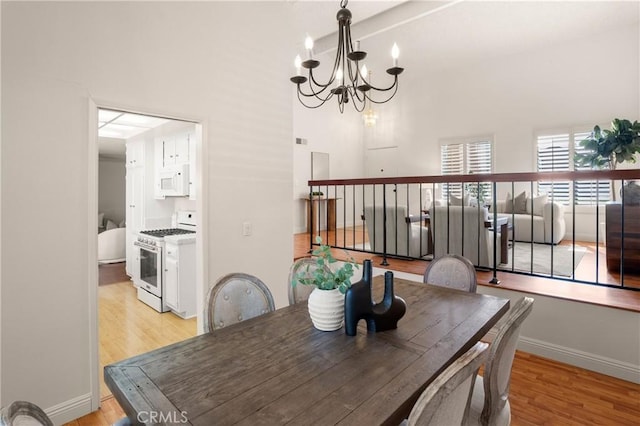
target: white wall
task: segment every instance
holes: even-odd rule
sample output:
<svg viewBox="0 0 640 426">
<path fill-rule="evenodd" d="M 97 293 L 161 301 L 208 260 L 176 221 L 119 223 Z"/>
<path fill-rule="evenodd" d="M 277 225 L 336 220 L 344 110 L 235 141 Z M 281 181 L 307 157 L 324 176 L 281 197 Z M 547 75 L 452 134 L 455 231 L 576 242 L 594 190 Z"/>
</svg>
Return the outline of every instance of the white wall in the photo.
<svg viewBox="0 0 640 426">
<path fill-rule="evenodd" d="M 308 109 L 302 106 L 295 95 L 295 91 L 292 87 L 293 97 L 293 125 L 294 138 L 307 138 L 307 145 L 298 145 L 292 140 L 294 160 L 293 165 L 293 198 L 294 202 L 293 215 L 293 233 L 306 232 L 306 215 L 305 202 L 300 197 L 308 197 L 309 191 L 308 182 L 311 178 L 311 152 L 323 152 L 329 154 L 330 172 L 330 179 L 341 179 L 356 178 L 364 176 L 363 162 L 363 141 L 362 132 L 363 122 L 359 113 L 355 112 L 350 105 L 346 106 L 344 113 L 339 112 L 337 101 L 334 98 L 318 109 Z M 338 214 L 336 218 L 338 226 L 342 226 L 344 219 L 343 200 L 338 200 L 337 205 Z M 348 205 L 346 210 L 347 218 L 347 225 L 353 223 L 352 205 Z M 330 61 L 329 56 L 321 55 L 318 59 L 324 65 Z M 339 191 L 337 198 L 343 197 Z"/>
<path fill-rule="evenodd" d="M 541 356 L 640 384 L 640 314 L 635 312 L 544 296 L 502 289 L 498 287 L 479 286 L 477 292 L 510 299 L 512 304 L 525 295 L 535 299 L 533 312 L 524 324 L 520 341 L 518 346 L 521 350 Z"/>
<path fill-rule="evenodd" d="M 208 214 L 204 219 L 207 283 L 228 272 L 243 271 L 260 276 L 272 289 L 277 306 L 287 305 L 287 276 L 292 257 L 292 118 L 289 66 L 293 51 L 288 26 L 291 5 L 284 3 L 170 3 L 160 2 L 2 3 L 2 86 L 10 89 L 2 92 L 2 300 L 1 304 L 2 358 L 2 405 L 16 399 L 30 400 L 54 413 L 58 424 L 86 413 L 92 403 L 89 364 L 89 284 L 94 261 L 88 253 L 89 199 L 98 197 L 88 185 L 88 99 L 131 110 L 201 120 L 205 129 L 203 171 Z M 242 237 L 242 221 L 253 222 L 253 236 Z"/>
<path fill-rule="evenodd" d="M 403 114 L 392 116 L 404 133 L 398 142 L 405 155 L 400 156 L 401 166 L 410 174 L 440 174 L 439 140 L 444 138 L 491 134 L 495 135 L 495 173 L 535 171 L 535 145 L 533 136 L 536 131 L 568 126 L 608 123 L 615 117 L 635 119 L 639 116 L 638 82 L 639 29 L 634 25 L 572 41 L 568 41 L 504 57 L 495 57 L 457 69 L 444 69 L 422 73 L 418 71 L 408 72 L 403 81 L 403 88 L 411 88 L 400 93 L 388 107 L 403 110 Z M 595 52 L 616 58 L 616 67 L 588 66 Z M 382 121 L 390 114 L 383 114 Z"/>
<path fill-rule="evenodd" d="M 107 219 L 111 220 L 118 226 L 125 218 L 125 200 L 126 196 L 125 163 L 125 159 L 105 158 L 99 158 L 99 186 L 98 211 L 105 214 L 105 227 Z"/>
<path fill-rule="evenodd" d="M 640 383 L 640 315 L 634 312 L 586 303 L 503 289 L 498 286 L 479 285 L 476 292 L 497 297 L 510 299 L 512 308 L 521 297 L 534 297 L 533 311 L 524 323 L 517 349 L 533 354 L 615 377 L 635 383 Z M 400 272 L 394 272 L 395 277 L 421 282 L 422 276 Z M 374 267 L 374 275 L 382 275 L 386 270 Z M 496 335 L 491 331 L 486 337 L 491 340 Z M 565 283 L 557 283 L 562 286 L 571 286 L 577 284 Z"/>
</svg>

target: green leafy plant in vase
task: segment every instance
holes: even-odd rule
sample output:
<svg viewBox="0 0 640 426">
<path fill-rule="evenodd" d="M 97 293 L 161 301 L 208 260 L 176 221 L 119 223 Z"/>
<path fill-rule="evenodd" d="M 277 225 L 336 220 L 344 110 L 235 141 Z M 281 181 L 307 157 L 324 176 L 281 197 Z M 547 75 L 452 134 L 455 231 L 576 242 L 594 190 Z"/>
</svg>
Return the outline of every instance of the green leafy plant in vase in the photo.
<svg viewBox="0 0 640 426">
<path fill-rule="evenodd" d="M 315 242 L 321 245 L 312 251 L 316 261 L 315 269 L 307 266 L 306 270 L 297 274 L 290 285 L 294 287 L 301 284 L 315 287 L 309 296 L 308 305 L 310 316 L 315 327 L 323 331 L 333 331 L 342 327 L 344 316 L 344 294 L 351 285 L 351 279 L 358 266 L 351 256 L 339 267 L 334 266 L 338 261 L 331 252 L 330 246 L 322 244 L 322 238 L 318 236 Z"/>
<path fill-rule="evenodd" d="M 615 170 L 618 164 L 625 162 L 636 163 L 636 154 L 640 152 L 640 123 L 637 121 L 632 122 L 628 120 L 615 118 L 612 122 L 610 130 L 602 129 L 596 125 L 590 135 L 579 143 L 584 152 L 575 152 L 574 158 L 576 167 L 587 167 L 593 169 L 604 169 Z M 616 196 L 613 184 L 611 187 L 611 197 L 612 201 L 616 201 Z"/>
</svg>

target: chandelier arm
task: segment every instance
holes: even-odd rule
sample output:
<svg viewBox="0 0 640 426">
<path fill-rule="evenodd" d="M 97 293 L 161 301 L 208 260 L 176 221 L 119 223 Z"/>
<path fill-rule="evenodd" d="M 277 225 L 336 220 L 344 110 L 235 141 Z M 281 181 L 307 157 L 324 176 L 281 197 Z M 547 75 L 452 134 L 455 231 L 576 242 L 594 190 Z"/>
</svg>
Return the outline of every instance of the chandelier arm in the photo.
<svg viewBox="0 0 640 426">
<path fill-rule="evenodd" d="M 396 90 L 397 92 L 398 77 L 396 76 L 394 76 L 394 82 L 389 87 L 385 88 L 381 88 L 373 86 L 369 83 L 366 83 L 370 86 L 371 90 L 374 90 L 380 92 L 384 92 L 395 89 L 394 94 Z"/>
<path fill-rule="evenodd" d="M 366 99 L 364 93 L 358 94 L 358 90 L 351 86 L 350 85 L 347 89 L 350 95 L 354 108 L 358 112 L 363 112 L 366 107 Z"/>
<path fill-rule="evenodd" d="M 339 28 L 339 41 L 338 50 L 339 50 L 336 61 L 337 65 L 336 71 L 341 65 L 342 71 L 342 85 L 346 85 L 347 75 L 348 70 L 345 64 L 348 53 L 349 53 L 348 48 L 346 45 L 346 41 L 349 41 L 349 37 L 345 42 L 345 29 L 349 27 L 342 21 L 340 21 Z M 347 64 L 348 67 L 351 64 Z"/>
<path fill-rule="evenodd" d="M 328 88 L 331 82 L 324 84 L 318 83 L 315 79 L 311 70 L 309 70 L 309 77 L 308 81 L 309 83 L 309 87 L 312 93 L 317 94 L 315 93 L 319 94 L 321 93 Z M 318 91 L 316 91 L 313 86 L 314 85 L 321 89 Z"/>
<path fill-rule="evenodd" d="M 359 91 L 356 87 L 354 87 L 352 93 L 352 97 L 353 99 L 357 99 L 360 102 L 365 102 L 365 101 L 367 97 L 366 92 Z"/>
<path fill-rule="evenodd" d="M 386 90 L 390 90 L 392 88 L 396 88 L 395 89 L 393 92 L 386 100 L 380 101 L 373 100 L 370 96 L 367 95 L 367 100 L 368 98 L 370 102 L 378 104 L 382 104 L 387 102 L 393 98 L 397 92 L 398 86 L 397 82 L 395 82 L 393 87 L 391 87 L 388 89 Z"/>
<path fill-rule="evenodd" d="M 314 106 L 315 105 L 308 104 L 304 102 L 303 98 L 300 97 L 301 94 L 305 95 L 299 91 L 301 90 L 299 90 L 297 91 L 298 99 L 303 106 L 310 109 L 315 109 L 320 107 L 329 99 L 321 100 L 321 102 L 319 104 Z M 312 95 L 308 95 L 306 96 L 310 96 Z"/>
<path fill-rule="evenodd" d="M 347 61 L 348 67 L 348 72 L 350 81 L 352 82 L 354 87 L 357 87 L 358 77 L 359 72 L 358 67 L 358 61 L 352 61 Z M 345 28 L 347 44 L 346 49 L 347 47 L 347 51 L 345 54 L 347 58 L 352 51 L 353 53 L 353 48 L 351 35 L 350 30 L 350 26 L 346 24 Z M 356 75 L 354 79 L 352 67 L 352 62 L 355 62 Z"/>
<path fill-rule="evenodd" d="M 316 92 L 312 90 L 312 92 L 310 93 L 305 93 L 299 86 L 297 92 L 298 96 L 299 100 L 301 95 L 302 96 L 306 98 L 315 98 L 324 103 L 332 97 L 333 97 L 333 93 L 332 92 L 328 92 L 324 97 L 319 95 L 323 94 L 324 88 L 322 91 Z"/>
</svg>

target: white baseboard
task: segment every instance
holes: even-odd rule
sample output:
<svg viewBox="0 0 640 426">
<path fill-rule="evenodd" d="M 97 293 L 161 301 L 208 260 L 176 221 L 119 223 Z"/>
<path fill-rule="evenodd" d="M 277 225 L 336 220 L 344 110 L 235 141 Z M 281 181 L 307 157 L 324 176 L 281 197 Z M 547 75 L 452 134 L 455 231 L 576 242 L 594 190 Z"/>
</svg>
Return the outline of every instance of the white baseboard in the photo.
<svg viewBox="0 0 640 426">
<path fill-rule="evenodd" d="M 633 383 L 640 384 L 640 366 L 601 356 L 554 344 L 534 339 L 521 336 L 518 345 L 518 350 L 554 360 L 560 362 L 628 381 Z M 483 340 L 492 341 L 496 333 L 492 329 Z"/>
<path fill-rule="evenodd" d="M 51 418 L 52 422 L 56 425 L 61 425 L 86 415 L 92 412 L 92 400 L 91 395 L 89 392 L 88 394 L 82 395 L 49 408 L 45 409 L 46 414 Z"/>
</svg>

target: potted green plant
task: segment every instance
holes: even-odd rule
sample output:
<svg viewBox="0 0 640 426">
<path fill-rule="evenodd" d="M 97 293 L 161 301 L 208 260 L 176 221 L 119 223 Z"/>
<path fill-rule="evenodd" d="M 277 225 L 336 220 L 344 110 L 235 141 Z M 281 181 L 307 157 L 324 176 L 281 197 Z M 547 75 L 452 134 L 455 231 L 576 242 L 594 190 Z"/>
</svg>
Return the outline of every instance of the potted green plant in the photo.
<svg viewBox="0 0 640 426">
<path fill-rule="evenodd" d="M 632 123 L 629 120 L 616 118 L 612 121 L 610 130 L 603 130 L 597 125 L 588 137 L 580 142 L 580 146 L 587 151 L 580 153 L 575 153 L 574 158 L 576 166 L 587 167 L 597 169 L 604 169 L 615 170 L 618 164 L 628 161 L 634 163 L 636 162 L 635 155 L 640 152 L 640 124 L 637 120 Z M 615 191 L 612 184 L 611 189 L 612 202 L 616 200 Z"/>
<path fill-rule="evenodd" d="M 332 255 L 330 246 L 322 244 L 322 238 L 318 235 L 315 242 L 321 245 L 312 252 L 316 260 L 316 267 L 313 271 L 308 267 L 294 278 L 291 284 L 294 288 L 298 284 L 314 286 L 315 288 L 309 296 L 308 303 L 309 314 L 315 327 L 323 331 L 333 331 L 342 327 L 344 316 L 344 294 L 351 285 L 351 278 L 358 267 L 351 256 L 341 267 L 334 267 L 338 260 Z"/>
</svg>

